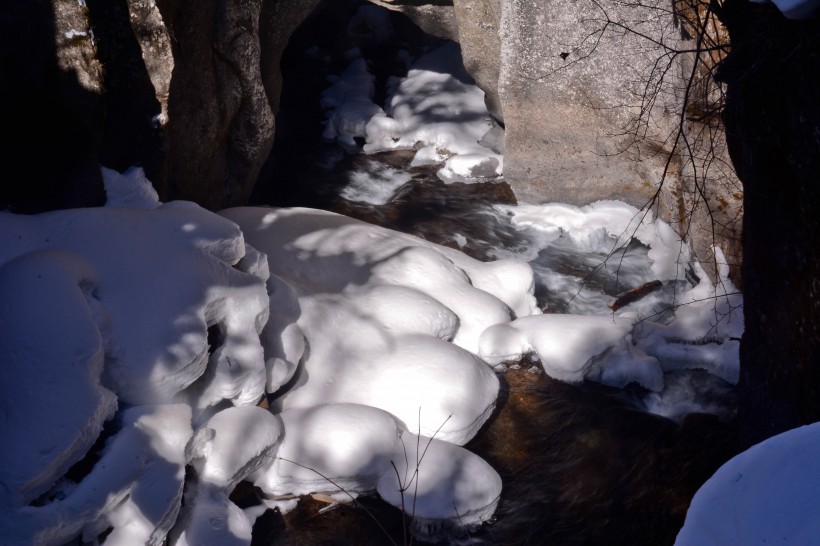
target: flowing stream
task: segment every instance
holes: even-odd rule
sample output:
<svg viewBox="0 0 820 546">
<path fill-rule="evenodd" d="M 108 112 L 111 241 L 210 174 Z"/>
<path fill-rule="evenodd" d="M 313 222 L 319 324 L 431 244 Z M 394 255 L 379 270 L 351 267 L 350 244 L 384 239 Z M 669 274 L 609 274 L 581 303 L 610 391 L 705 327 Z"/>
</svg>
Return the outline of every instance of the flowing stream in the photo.
<svg viewBox="0 0 820 546">
<path fill-rule="evenodd" d="M 701 370 L 680 370 L 665 373 L 665 389 L 655 393 L 632 384 L 621 390 L 593 382 L 571 385 L 549 378 L 534 361 L 524 360 L 497 368 L 502 390 L 495 415 L 466 447 L 490 462 L 503 478 L 504 488 L 494 523 L 469 534 L 440 534 L 441 542 L 456 544 L 605 544 L 660 545 L 673 543 L 695 490 L 735 452 L 734 425 L 735 392 L 731 384 Z M 296 33 L 283 63 L 285 78 L 281 113 L 277 119 L 277 142 L 255 199 L 260 204 L 315 207 L 334 211 L 460 250 L 482 261 L 512 257 L 528 261 L 535 271 L 537 304 L 545 313 L 612 314 L 610 306 L 621 293 L 654 281 L 647 247 L 635 239 L 595 233 L 584 246 L 565 236 L 545 241 L 543 233 L 516 225 L 511 218 L 516 199 L 502 177 L 471 184 L 444 184 L 435 173 L 440 166 L 411 166 L 415 150 L 363 154 L 360 142 L 346 146 L 321 139 L 323 114 L 316 106 L 327 83 L 326 74 L 341 71 L 346 58 L 322 55 L 323 50 L 347 51 L 327 32 L 317 46 L 316 29 Z M 271 511 L 258 519 L 254 529 L 254 544 L 400 544 L 409 542 L 402 513 L 372 497 L 353 503 L 325 503 L 320 499 L 305 498 L 285 517 Z M 374 102 L 383 101 L 389 76 L 403 73 L 394 62 L 398 50 L 428 49 L 440 41 L 420 35 L 418 29 L 403 27 L 395 32 L 416 45 L 403 42 L 371 48 L 371 69 L 378 74 Z M 676 295 L 694 280 L 683 278 L 664 282 L 634 306 L 635 313 L 662 321 L 674 304 Z M 233 498 L 240 506 L 254 504 L 255 491 L 238 489 Z M 321 27 L 324 15 L 318 14 L 313 21 Z M 356 46 L 367 53 L 367 39 Z M 394 16 L 394 28 L 406 25 Z"/>
</svg>

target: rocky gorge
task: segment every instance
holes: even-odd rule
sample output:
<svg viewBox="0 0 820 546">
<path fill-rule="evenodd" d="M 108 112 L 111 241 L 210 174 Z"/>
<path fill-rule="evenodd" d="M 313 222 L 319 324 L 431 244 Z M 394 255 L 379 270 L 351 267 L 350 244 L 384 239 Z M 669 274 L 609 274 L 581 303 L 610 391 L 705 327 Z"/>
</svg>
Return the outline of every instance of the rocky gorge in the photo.
<svg viewBox="0 0 820 546">
<path fill-rule="evenodd" d="M 43 158 L 21 175 L 5 174 L 0 206 L 17 215 L 105 204 L 102 166 L 122 172 L 138 164 L 164 201 L 189 200 L 213 211 L 244 205 L 307 205 L 331 209 L 459 249 L 482 260 L 491 259 L 492 236 L 512 241 L 508 228 L 472 210 L 477 203 L 565 203 L 581 207 L 600 200 L 620 200 L 667 222 L 718 285 L 725 274 L 744 289 L 746 330 L 741 345 L 738 432 L 734 425 L 696 414 L 677 424 L 636 411 L 628 393 L 587 384 L 579 389 L 524 371 L 526 359 L 505 373 L 497 414 L 467 448 L 487 459 L 506 482 L 496 527 L 460 540 L 490 543 L 640 541 L 671 542 L 695 488 L 738 449 L 818 418 L 818 241 L 815 235 L 820 117 L 814 99 L 818 91 L 817 16 L 786 17 L 775 6 L 732 0 L 717 3 L 647 2 L 642 3 L 424 0 L 357 2 L 210 0 L 206 1 L 15 2 L 2 19 L 1 97 L 4 118 L 15 137 L 5 151 L 11 162 L 34 154 Z M 465 70 L 483 92 L 488 115 L 482 143 L 503 158 L 503 184 L 453 185 L 447 198 L 415 179 L 385 208 L 324 200 L 316 190 L 327 182 L 323 173 L 281 166 L 306 144 L 292 114 L 319 122 L 324 114 L 303 90 L 292 91 L 295 77 L 325 81 L 316 64 L 287 52 L 296 45 L 319 44 L 342 60 L 349 44 L 329 37 L 353 11 L 372 4 L 390 10 L 398 47 L 410 49 L 427 40 L 455 40 Z M 254 544 L 345 543 L 337 534 L 321 535 L 321 528 L 366 529 L 368 517 L 346 505 L 325 511 L 322 498 L 313 498 L 283 520 L 268 513 L 254 526 Z M 368 508 L 389 527 L 360 535 L 377 544 L 387 535 L 398 543 L 406 525 L 396 511 L 372 503 Z M 355 30 L 375 55 L 389 48 L 374 41 L 381 27 L 363 19 Z M 243 481 L 230 498 L 242 508 L 259 503 L 258 492 Z M 391 66 L 385 53 L 383 72 L 375 75 L 380 94 L 403 69 Z M 379 157 L 389 167 L 406 166 L 409 151 Z M 476 217 L 493 236 L 463 230 Z M 415 166 L 413 179 L 435 174 Z M 365 161 L 345 155 L 343 166 Z M 208 344 L 221 341 L 208 327 Z M 521 422 L 537 424 L 522 432 Z"/>
</svg>

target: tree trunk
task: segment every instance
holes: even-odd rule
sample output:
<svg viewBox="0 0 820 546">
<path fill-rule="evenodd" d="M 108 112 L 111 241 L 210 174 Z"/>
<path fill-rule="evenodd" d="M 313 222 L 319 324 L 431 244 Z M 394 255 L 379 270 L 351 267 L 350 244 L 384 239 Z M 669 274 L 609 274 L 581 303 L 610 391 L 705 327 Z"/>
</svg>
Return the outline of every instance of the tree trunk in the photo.
<svg viewBox="0 0 820 546">
<path fill-rule="evenodd" d="M 747 446 L 791 428 L 820 420 L 820 206 L 820 22 L 820 14 L 806 21 L 789 21 L 771 4 L 761 5 L 741 0 L 726 0 L 719 15 L 731 34 L 732 51 L 720 67 L 718 77 L 728 85 L 725 115 L 726 134 L 732 160 L 744 187 L 743 266 L 745 309 L 745 332 L 741 345 L 740 400 L 741 438 Z"/>
</svg>

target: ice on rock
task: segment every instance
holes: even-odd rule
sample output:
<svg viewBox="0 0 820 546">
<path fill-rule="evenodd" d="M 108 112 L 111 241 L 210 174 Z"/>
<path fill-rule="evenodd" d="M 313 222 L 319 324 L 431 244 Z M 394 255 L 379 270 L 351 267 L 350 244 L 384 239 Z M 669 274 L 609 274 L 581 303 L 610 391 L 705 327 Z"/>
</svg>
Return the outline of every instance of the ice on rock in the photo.
<svg viewBox="0 0 820 546">
<path fill-rule="evenodd" d="M 415 153 L 414 157 L 411 161 L 410 166 L 413 167 L 429 165 L 438 163 L 445 161 L 446 157 L 439 150 L 435 145 L 429 145 L 421 148 Z"/>
<path fill-rule="evenodd" d="M 328 404 L 302 409 L 288 409 L 280 414 L 284 429 L 284 435 L 276 460 L 252 476 L 254 483 L 269 495 L 300 495 L 312 493 L 344 494 L 342 489 L 353 495 L 374 490 L 379 477 L 390 468 L 390 460 L 395 459 L 399 448 L 400 427 L 393 416 L 383 410 L 358 404 Z"/>
<path fill-rule="evenodd" d="M 377 491 L 384 500 L 396 507 L 411 511 L 413 516 L 412 526 L 415 535 L 432 539 L 438 534 L 452 528 L 471 528 L 489 520 L 495 512 L 502 489 L 502 480 L 491 466 L 478 456 L 463 448 L 437 439 L 406 433 L 401 435 L 401 452 L 391 461 L 396 465 L 382 475 L 378 482 Z"/>
<path fill-rule="evenodd" d="M 576 249 L 585 252 L 595 252 L 607 254 L 619 246 L 626 245 L 633 236 L 650 248 L 649 257 L 652 262 L 651 268 L 656 277 L 661 280 L 685 278 L 685 270 L 690 260 L 690 251 L 670 225 L 655 219 L 650 211 L 642 211 L 620 201 L 598 201 L 582 207 L 556 203 L 542 205 L 520 204 L 515 206 L 499 205 L 496 208 L 509 214 L 511 222 L 520 229 L 530 228 L 539 232 L 546 241 L 554 240 L 561 236 L 571 238 Z M 601 233 L 605 233 L 607 237 L 601 237 Z"/>
<path fill-rule="evenodd" d="M 665 379 L 662 367 L 657 358 L 645 353 L 627 338 L 621 343 L 617 343 L 590 361 L 590 365 L 585 371 L 585 378 L 615 387 L 622 388 L 634 382 L 655 393 L 663 390 L 665 386 Z"/>
<path fill-rule="evenodd" d="M 700 368 L 731 383 L 737 383 L 739 376 L 739 342 L 744 330 L 742 296 L 728 277 L 728 267 L 719 248 L 714 249 L 719 266 L 717 283 L 714 287 L 699 264 L 694 264 L 700 283 L 681 297 L 673 322 L 666 324 L 647 322 L 641 323 L 636 329 L 635 340 L 642 350 L 658 359 L 666 370 Z"/>
<path fill-rule="evenodd" d="M 0 434 L 4 439 L 4 447 L 0 452 L 0 506 L 5 510 L 25 505 L 49 489 L 68 468 L 82 458 L 101 432 L 104 423 L 117 409 L 116 396 L 100 384 L 104 358 L 103 337 L 99 329 L 105 328 L 105 316 L 96 297 L 97 288 L 96 275 L 89 264 L 78 255 L 58 250 L 41 250 L 28 253 L 11 260 L 0 267 L 0 351 L 2 357 L 3 379 L 0 383 Z"/>
<path fill-rule="evenodd" d="M 511 322 L 490 327 L 481 335 L 479 353 L 487 362 L 494 363 L 519 359 L 524 355 L 532 353 L 538 357 L 545 372 L 553 378 L 569 382 L 579 382 L 589 375 L 599 380 L 622 386 L 632 381 L 636 381 L 651 389 L 660 389 L 663 384 L 662 375 L 658 362 L 632 348 L 629 337 L 635 320 L 629 317 L 546 314 L 517 319 Z M 594 360 L 606 353 L 607 358 Z M 605 367 L 611 363 L 611 370 Z"/>
<path fill-rule="evenodd" d="M 444 166 L 437 172 L 437 176 L 446 183 L 463 182 L 477 178 L 492 178 L 498 176 L 497 171 L 499 164 L 498 158 L 481 154 L 462 154 L 451 157 L 446 161 Z"/>
<path fill-rule="evenodd" d="M 408 172 L 377 163 L 371 161 L 368 165 L 366 170 L 358 170 L 348 174 L 349 183 L 341 191 L 341 196 L 350 201 L 364 202 L 376 205 L 388 204 L 398 189 L 413 178 Z"/>
<path fill-rule="evenodd" d="M 187 405 L 140 406 L 126 409 L 116 419 L 122 429 L 107 442 L 100 459 L 89 474 L 73 487 L 64 487 L 42 505 L 17 507 L 6 517 L 0 519 L 0 534 L 8 544 L 62 545 L 79 536 L 88 541 L 110 528 L 106 542 L 112 544 L 142 544 L 161 545 L 175 521 L 181 504 L 186 461 L 185 448 L 191 436 L 191 410 Z"/>
<path fill-rule="evenodd" d="M 141 404 L 168 401 L 203 375 L 208 364 L 207 327 L 218 323 L 226 343 L 211 359 L 219 384 L 202 385 L 203 403 L 212 403 L 216 397 L 227 396 L 240 403 L 258 399 L 264 390 L 264 362 L 258 336 L 268 314 L 268 297 L 261 279 L 232 268 L 245 254 L 245 244 L 238 226 L 189 202 L 171 202 L 153 209 L 107 208 L 64 210 L 30 216 L 0 213 L 0 264 L 37 249 L 59 248 L 80 255 L 96 271 L 99 302 L 107 314 L 104 382 L 127 404 Z"/>
</svg>

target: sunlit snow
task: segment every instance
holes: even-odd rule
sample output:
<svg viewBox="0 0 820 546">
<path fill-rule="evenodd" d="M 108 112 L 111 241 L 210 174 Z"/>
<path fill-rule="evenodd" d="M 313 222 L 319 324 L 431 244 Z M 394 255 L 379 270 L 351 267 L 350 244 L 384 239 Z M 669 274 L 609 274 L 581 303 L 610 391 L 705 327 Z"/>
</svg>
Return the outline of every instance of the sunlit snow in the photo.
<svg viewBox="0 0 820 546">
<path fill-rule="evenodd" d="M 249 545 L 256 510 L 242 510 L 228 498 L 237 483 L 249 480 L 264 493 L 263 507 L 292 507 L 295 494 L 322 493 L 338 499 L 374 492 L 399 509 L 412 499 L 413 529 L 428 537 L 455 527 L 471 527 L 491 520 L 502 491 L 499 475 L 483 460 L 461 446 L 475 437 L 497 407 L 503 363 L 529 356 L 554 378 L 572 382 L 592 380 L 620 387 L 636 382 L 653 391 L 652 405 L 676 416 L 666 376 L 695 367 L 733 383 L 737 380 L 737 345 L 743 330 L 742 301 L 723 263 L 715 286 L 671 227 L 624 203 L 605 200 L 582 208 L 562 204 L 499 206 L 495 211 L 523 234 L 520 248 L 497 249 L 495 262 L 480 262 L 455 249 L 332 213 L 306 208 L 231 208 L 216 215 L 188 202 L 162 203 L 139 167 L 121 173 L 104 168 L 107 207 L 67 210 L 29 216 L 0 212 L 0 349 L 4 356 L 0 432 L 10 446 L 0 453 L 0 534 L 11 544 L 63 544 L 108 533 L 106 542 Z M 373 79 L 359 50 L 348 51 L 349 66 L 328 87 L 321 101 L 326 113 L 324 136 L 354 150 L 416 149 L 413 165 L 436 165 L 444 182 L 495 180 L 503 170 L 503 132 L 489 120 L 482 94 L 459 66 L 457 46 L 450 44 L 413 62 L 407 77 L 393 82 L 385 109 L 373 103 Z M 374 204 L 387 203 L 408 175 L 386 168 L 354 177 L 342 193 L 348 199 Z M 613 279 L 618 290 L 658 280 L 662 289 L 613 312 L 613 295 L 587 287 L 581 274 L 561 268 L 574 259 Z M 389 32 L 379 12 L 366 8 L 351 22 L 351 32 Z M 560 314 L 542 312 L 537 292 L 565 306 Z M 82 460 L 90 468 L 78 475 L 67 470 Z"/>
</svg>

